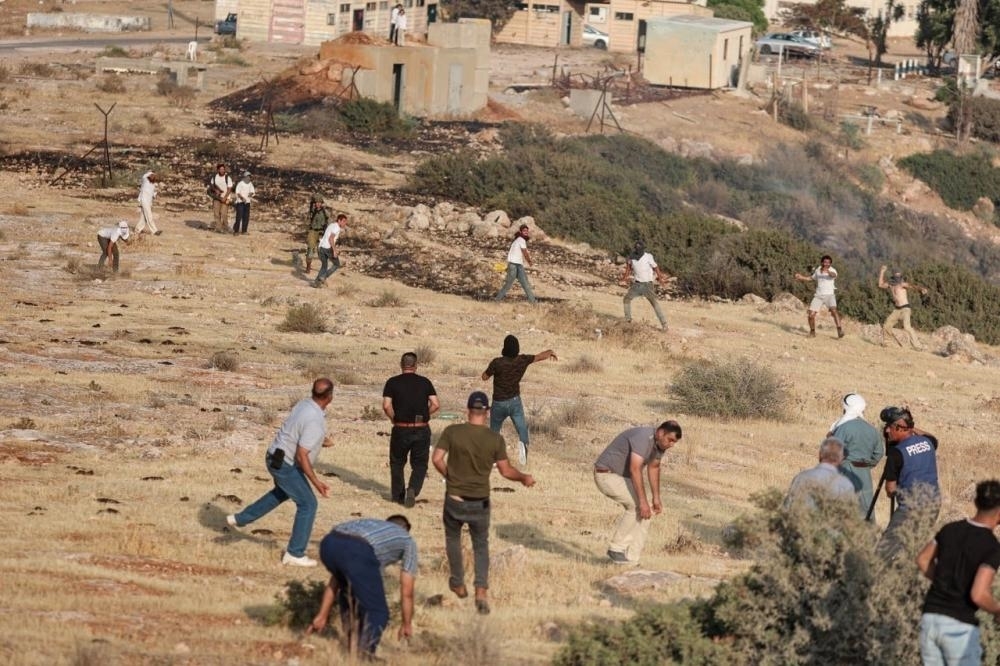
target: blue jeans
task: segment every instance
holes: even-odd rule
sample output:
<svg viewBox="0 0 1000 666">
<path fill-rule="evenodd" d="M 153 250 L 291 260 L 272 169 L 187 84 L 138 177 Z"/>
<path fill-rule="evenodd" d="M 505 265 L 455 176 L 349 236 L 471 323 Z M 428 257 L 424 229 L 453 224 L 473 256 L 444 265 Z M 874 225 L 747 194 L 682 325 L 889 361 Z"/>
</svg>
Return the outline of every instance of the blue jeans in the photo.
<svg viewBox="0 0 1000 666">
<path fill-rule="evenodd" d="M 316 498 L 307 478 L 299 468 L 287 461 L 277 471 L 270 467 L 270 453 L 265 458 L 267 471 L 271 474 L 275 484 L 273 489 L 235 515 L 237 525 L 242 526 L 252 523 L 270 512 L 290 498 L 295 504 L 296 510 L 287 552 L 291 556 L 300 557 L 304 556 L 312 530 L 318 506 Z"/>
<path fill-rule="evenodd" d="M 516 396 L 508 400 L 495 401 L 491 407 L 490 418 L 490 427 L 493 432 L 499 433 L 505 420 L 509 417 L 513 423 L 521 442 L 527 447 L 529 443 L 529 435 L 523 405 L 520 396 Z"/>
<path fill-rule="evenodd" d="M 961 622 L 948 616 L 932 613 L 924 613 L 921 618 L 920 629 L 920 650 L 923 666 L 979 666 L 982 658 L 982 649 L 980 641 L 980 632 L 977 626 Z"/>
<path fill-rule="evenodd" d="M 334 531 L 325 536 L 320 543 L 320 560 L 338 583 L 337 600 L 344 632 L 350 639 L 356 627 L 359 633 L 358 645 L 360 650 L 369 654 L 374 653 L 390 617 L 380 564 L 371 545 L 360 538 L 341 535 Z"/>
<path fill-rule="evenodd" d="M 340 258 L 334 256 L 332 248 L 328 248 L 318 247 L 318 254 L 321 261 L 321 266 L 316 278 L 316 282 L 320 283 L 335 273 L 341 266 Z"/>
<path fill-rule="evenodd" d="M 528 301 L 533 304 L 537 302 L 530 285 L 523 264 L 508 263 L 506 278 L 504 284 L 493 300 L 499 301 L 503 300 L 515 280 L 519 282 L 525 293 Z"/>
<path fill-rule="evenodd" d="M 452 588 L 464 585 L 464 567 L 461 543 L 461 531 L 464 524 L 468 525 L 473 548 L 474 570 L 474 584 L 476 588 L 488 589 L 490 505 L 489 499 L 466 501 L 460 501 L 446 495 L 444 504 L 443 519 L 445 534 L 446 553 L 450 572 L 449 583 Z"/>
</svg>

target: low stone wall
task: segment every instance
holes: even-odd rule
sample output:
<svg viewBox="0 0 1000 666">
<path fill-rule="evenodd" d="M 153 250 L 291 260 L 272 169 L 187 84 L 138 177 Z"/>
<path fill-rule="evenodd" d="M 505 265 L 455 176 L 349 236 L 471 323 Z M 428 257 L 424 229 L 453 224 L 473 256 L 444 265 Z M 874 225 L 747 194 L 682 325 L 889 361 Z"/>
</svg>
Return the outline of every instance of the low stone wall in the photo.
<svg viewBox="0 0 1000 666">
<path fill-rule="evenodd" d="M 127 16 L 113 16 L 93 14 L 57 12 L 53 13 L 28 13 L 26 24 L 28 28 L 46 28 L 63 29 L 70 28 L 82 30 L 88 32 L 111 32 L 144 31 L 150 30 L 150 21 L 149 17 Z"/>
</svg>

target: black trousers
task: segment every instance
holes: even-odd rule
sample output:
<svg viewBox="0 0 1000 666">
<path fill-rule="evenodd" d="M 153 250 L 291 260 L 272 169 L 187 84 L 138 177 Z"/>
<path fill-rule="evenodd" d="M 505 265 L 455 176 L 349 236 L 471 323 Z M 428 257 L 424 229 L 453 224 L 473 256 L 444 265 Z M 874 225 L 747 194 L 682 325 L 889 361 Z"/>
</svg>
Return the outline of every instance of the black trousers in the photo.
<svg viewBox="0 0 1000 666">
<path fill-rule="evenodd" d="M 239 232 L 246 233 L 248 228 L 250 212 L 250 202 L 239 202 L 234 205 L 235 213 L 235 222 L 233 226 L 233 230 L 234 234 Z"/>
<path fill-rule="evenodd" d="M 421 427 L 403 427 L 393 426 L 390 437 L 389 457 L 391 480 L 391 495 L 393 501 L 403 502 L 407 487 L 412 489 L 415 497 L 420 494 L 427 472 L 430 452 L 431 432 L 429 426 Z M 405 484 L 404 471 L 408 460 L 411 470 L 409 483 Z"/>
</svg>

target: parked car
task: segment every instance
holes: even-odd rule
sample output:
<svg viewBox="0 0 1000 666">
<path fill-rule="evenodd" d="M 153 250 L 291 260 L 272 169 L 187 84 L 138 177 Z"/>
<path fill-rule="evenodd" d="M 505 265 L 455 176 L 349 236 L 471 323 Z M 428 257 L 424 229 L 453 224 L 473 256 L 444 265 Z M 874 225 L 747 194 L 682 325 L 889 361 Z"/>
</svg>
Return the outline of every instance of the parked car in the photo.
<svg viewBox="0 0 1000 666">
<path fill-rule="evenodd" d="M 582 42 L 584 46 L 592 46 L 602 50 L 607 50 L 609 43 L 609 35 L 606 33 L 595 28 L 588 24 L 584 24 L 583 31 Z"/>
<path fill-rule="evenodd" d="M 824 49 L 832 49 L 832 41 L 828 34 L 818 31 L 805 28 L 790 31 L 791 36 L 798 37 L 810 43 L 812 43 Z"/>
<path fill-rule="evenodd" d="M 237 13 L 229 13 L 225 19 L 220 21 L 217 21 L 215 27 L 215 33 L 219 35 L 236 35 L 237 27 Z"/>
<path fill-rule="evenodd" d="M 821 51 L 820 47 L 788 33 L 771 33 L 758 40 L 755 45 L 760 54 L 765 55 L 781 53 L 789 57 L 818 57 Z"/>
</svg>

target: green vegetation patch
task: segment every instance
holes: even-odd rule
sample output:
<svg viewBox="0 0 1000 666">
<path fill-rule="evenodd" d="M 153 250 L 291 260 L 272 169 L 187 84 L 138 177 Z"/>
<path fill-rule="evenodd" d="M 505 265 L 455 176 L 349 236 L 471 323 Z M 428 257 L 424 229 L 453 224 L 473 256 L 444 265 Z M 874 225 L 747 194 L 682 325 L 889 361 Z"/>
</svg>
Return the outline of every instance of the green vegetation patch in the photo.
<svg viewBox="0 0 1000 666">
<path fill-rule="evenodd" d="M 914 154 L 899 160 L 899 164 L 915 177 L 923 181 L 940 196 L 946 205 L 956 210 L 970 210 L 979 198 L 983 196 L 996 200 L 1000 190 L 1000 170 L 993 166 L 989 156 L 982 152 L 958 154 L 945 150 L 936 150 L 930 153 Z"/>
</svg>

